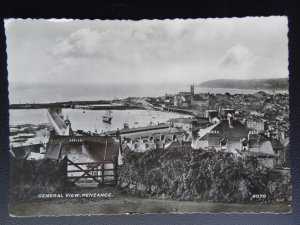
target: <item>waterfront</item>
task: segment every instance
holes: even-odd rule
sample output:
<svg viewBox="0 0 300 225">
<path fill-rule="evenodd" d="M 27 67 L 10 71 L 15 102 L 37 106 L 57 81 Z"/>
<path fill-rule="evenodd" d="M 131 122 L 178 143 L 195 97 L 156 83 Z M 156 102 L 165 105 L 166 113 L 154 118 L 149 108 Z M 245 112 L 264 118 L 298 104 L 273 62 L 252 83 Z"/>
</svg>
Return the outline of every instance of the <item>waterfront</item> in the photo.
<svg viewBox="0 0 300 225">
<path fill-rule="evenodd" d="M 181 90 L 189 89 L 189 85 L 181 84 L 149 84 L 112 84 L 100 85 L 91 84 L 87 85 L 77 84 L 72 84 L 72 88 L 65 88 L 65 84 L 38 84 L 36 85 L 32 84 L 28 85 L 22 84 L 11 84 L 9 88 L 10 95 L 9 96 L 10 100 L 10 104 L 27 103 L 46 103 L 66 101 L 95 100 L 111 100 L 116 98 L 121 99 L 129 97 L 144 97 L 148 96 L 157 97 L 165 95 L 167 93 L 173 94 L 178 92 Z M 39 92 L 39 95 L 34 94 Z"/>
<path fill-rule="evenodd" d="M 72 89 L 67 89 L 63 86 L 59 84 L 54 85 L 48 84 L 41 84 L 28 86 L 19 84 L 11 84 L 9 88 L 10 96 L 10 104 L 41 103 L 46 103 L 68 101 L 101 100 L 111 100 L 117 98 L 121 99 L 129 97 L 155 97 L 164 96 L 166 93 L 171 94 L 189 90 L 189 84 L 131 84 L 123 85 L 125 84 L 95 85 L 89 84 L 88 87 L 80 85 L 73 85 Z M 199 87 L 195 86 L 195 93 L 202 93 L 223 94 L 227 92 L 231 94 L 252 94 L 261 90 L 245 89 L 212 88 Z M 279 93 L 287 93 L 288 90 L 284 91 L 275 91 Z M 264 90 L 266 92 L 270 92 L 272 91 Z M 40 93 L 37 95 L 34 93 Z"/>
<path fill-rule="evenodd" d="M 292 199 L 290 164 L 291 156 L 288 81 L 287 19 L 272 18 L 275 22 L 268 24 L 260 17 L 244 21 L 220 20 L 108 21 L 71 21 L 54 25 L 48 21 L 10 20 L 6 30 L 7 41 L 10 123 L 10 213 L 15 216 L 137 213 L 230 212 L 290 212 Z M 276 32 L 268 28 L 276 26 Z M 110 197 L 89 197 L 98 195 Z"/>
<path fill-rule="evenodd" d="M 113 119 L 111 124 L 102 122 L 102 116 L 106 112 L 102 110 L 93 110 L 71 109 L 63 109 L 63 114 L 68 116 L 71 121 L 73 130 L 77 130 L 90 131 L 94 132 L 96 128 L 98 132 L 111 130 L 122 129 L 123 127 L 123 123 L 127 123 L 131 127 L 136 127 L 147 126 L 151 122 L 155 124 L 159 123 L 163 123 L 172 118 L 185 117 L 189 117 L 189 116 L 181 114 L 171 112 L 167 112 L 150 110 L 112 110 Z M 46 115 L 46 109 L 30 109 L 28 110 L 10 110 L 10 125 L 14 126 L 24 124 L 35 124 L 48 123 Z"/>
</svg>

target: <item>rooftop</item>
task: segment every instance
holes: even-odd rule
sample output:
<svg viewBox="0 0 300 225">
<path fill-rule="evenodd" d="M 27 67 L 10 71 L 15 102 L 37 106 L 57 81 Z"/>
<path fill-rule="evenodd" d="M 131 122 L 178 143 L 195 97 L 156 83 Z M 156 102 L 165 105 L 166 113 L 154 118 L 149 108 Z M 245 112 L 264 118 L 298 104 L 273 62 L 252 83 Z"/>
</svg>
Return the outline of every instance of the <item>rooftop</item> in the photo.
<svg viewBox="0 0 300 225">
<path fill-rule="evenodd" d="M 202 118 L 200 119 L 194 118 L 175 118 L 167 120 L 172 123 L 184 123 L 191 124 L 195 123 L 200 124 L 204 124 L 209 123 L 208 119 L 204 118 L 206 119 Z"/>
<path fill-rule="evenodd" d="M 120 145 L 119 141 L 112 138 L 108 136 L 86 136 L 88 137 L 80 136 L 69 137 L 63 136 L 58 136 L 56 135 L 50 139 L 49 144 L 46 151 L 45 158 L 52 159 L 58 159 L 65 155 L 69 153 L 78 154 L 84 154 L 94 161 L 112 160 L 112 155 L 118 155 Z"/>
</svg>

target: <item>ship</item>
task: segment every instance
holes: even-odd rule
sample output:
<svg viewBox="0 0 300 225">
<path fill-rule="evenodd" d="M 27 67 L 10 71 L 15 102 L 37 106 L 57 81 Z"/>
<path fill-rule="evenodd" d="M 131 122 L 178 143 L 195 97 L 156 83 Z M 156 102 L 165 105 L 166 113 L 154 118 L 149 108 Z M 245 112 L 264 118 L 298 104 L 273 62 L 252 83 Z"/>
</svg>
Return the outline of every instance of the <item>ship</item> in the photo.
<svg viewBox="0 0 300 225">
<path fill-rule="evenodd" d="M 112 111 L 110 110 L 108 110 L 104 113 L 106 114 L 102 116 L 102 118 L 103 122 L 110 123 L 111 123 L 112 117 L 113 119 L 112 115 Z"/>
<path fill-rule="evenodd" d="M 128 123 L 124 123 L 124 125 L 123 123 L 124 129 L 129 129 L 129 127 Z"/>
</svg>

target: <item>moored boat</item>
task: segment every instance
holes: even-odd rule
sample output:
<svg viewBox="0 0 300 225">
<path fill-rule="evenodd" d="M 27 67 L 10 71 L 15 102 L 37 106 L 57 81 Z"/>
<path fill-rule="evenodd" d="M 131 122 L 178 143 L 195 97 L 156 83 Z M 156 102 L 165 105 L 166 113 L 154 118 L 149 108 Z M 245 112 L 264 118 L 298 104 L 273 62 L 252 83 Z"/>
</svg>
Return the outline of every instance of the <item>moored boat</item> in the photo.
<svg viewBox="0 0 300 225">
<path fill-rule="evenodd" d="M 129 129 L 129 127 L 128 123 L 124 123 L 124 125 L 123 123 L 124 129 Z"/>
<path fill-rule="evenodd" d="M 112 116 L 112 111 L 110 110 L 108 110 L 104 113 L 106 114 L 102 116 L 102 121 L 108 123 L 110 123 L 113 117 Z"/>
</svg>

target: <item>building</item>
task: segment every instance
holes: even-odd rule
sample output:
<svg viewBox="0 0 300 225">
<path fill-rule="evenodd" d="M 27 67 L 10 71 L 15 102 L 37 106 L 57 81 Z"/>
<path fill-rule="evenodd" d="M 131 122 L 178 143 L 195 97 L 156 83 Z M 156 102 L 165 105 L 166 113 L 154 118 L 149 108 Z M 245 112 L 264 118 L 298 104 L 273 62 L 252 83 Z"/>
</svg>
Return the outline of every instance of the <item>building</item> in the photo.
<svg viewBox="0 0 300 225">
<path fill-rule="evenodd" d="M 225 117 L 227 117 L 228 114 L 235 115 L 235 110 L 231 108 L 223 108 L 221 111 L 221 115 Z"/>
<path fill-rule="evenodd" d="M 190 92 L 179 92 L 178 94 L 174 95 L 174 106 L 177 107 L 187 108 L 190 107 L 191 103 L 192 99 L 193 101 L 194 91 L 194 85 L 191 85 L 190 88 Z"/>
<path fill-rule="evenodd" d="M 126 139 L 123 144 L 123 148 L 126 149 L 130 149 L 128 150 L 139 152 L 143 152 L 154 149 L 161 148 L 166 148 L 173 142 L 175 138 L 173 137 L 167 137 L 163 135 L 158 135 L 154 136 L 141 138 L 131 139 Z"/>
<path fill-rule="evenodd" d="M 227 119 L 222 120 L 218 123 L 212 125 L 206 128 L 202 129 L 198 132 L 198 137 L 192 141 L 192 147 L 196 149 L 214 149 L 218 151 L 223 151 L 230 152 L 239 157 L 252 156 L 257 158 L 262 166 L 273 168 L 277 165 L 278 161 L 279 154 L 274 151 L 272 143 L 272 140 L 265 137 L 261 135 L 254 131 L 252 131 L 243 124 L 236 120 L 234 118 L 231 114 L 227 114 Z"/>
<path fill-rule="evenodd" d="M 205 117 L 208 118 L 210 122 L 211 122 L 213 118 L 215 118 L 219 116 L 218 112 L 215 110 L 206 110 L 205 113 Z"/>
<path fill-rule="evenodd" d="M 85 161 L 83 162 L 92 161 L 104 161 L 106 160 L 111 161 L 113 156 L 120 156 L 122 151 L 121 146 L 121 142 L 118 138 L 111 136 L 70 136 L 52 135 L 47 146 L 45 156 L 46 159 L 54 159 L 56 160 L 63 159 L 66 154 L 69 157 L 73 157 L 75 161 Z"/>
<path fill-rule="evenodd" d="M 210 98 L 209 94 L 207 93 L 197 93 L 199 94 L 194 94 L 192 99 L 191 102 L 191 106 L 193 107 L 202 108 L 200 109 L 205 109 L 209 108 Z"/>
<path fill-rule="evenodd" d="M 246 120 L 246 126 L 250 129 L 256 131 L 258 133 L 263 133 L 265 129 L 265 120 L 261 118 L 257 117 L 248 117 Z"/>
<path fill-rule="evenodd" d="M 123 143 L 122 141 L 123 149 L 130 149 L 131 151 L 142 152 L 153 149 L 162 148 L 166 148 L 174 141 L 181 141 L 187 140 L 188 136 L 184 129 L 183 129 L 179 127 L 171 127 L 171 125 L 168 129 L 159 130 L 159 133 L 157 129 L 153 132 L 142 132 L 126 135 L 126 136 L 121 134 L 123 138 Z"/>
<path fill-rule="evenodd" d="M 175 107 L 179 107 L 188 108 L 190 104 L 191 100 L 191 96 L 189 92 L 187 92 L 188 94 L 180 92 L 179 94 L 175 95 L 174 96 L 174 105 Z"/>
<path fill-rule="evenodd" d="M 190 86 L 190 90 L 192 97 L 195 93 L 194 88 L 194 85 L 192 85 Z"/>
<path fill-rule="evenodd" d="M 203 109 L 208 109 L 209 107 L 209 100 L 192 100 L 191 102 L 191 106 Z"/>
<path fill-rule="evenodd" d="M 173 118 L 175 119 L 170 119 L 168 122 L 172 124 L 173 127 L 185 129 L 184 130 L 189 133 L 195 130 L 198 130 L 202 128 L 206 128 L 209 124 L 210 123 L 207 118 L 202 118 L 200 119 L 196 118 Z"/>
</svg>

